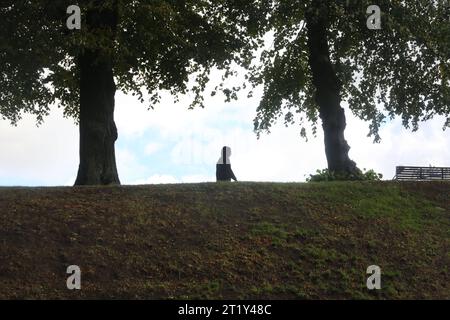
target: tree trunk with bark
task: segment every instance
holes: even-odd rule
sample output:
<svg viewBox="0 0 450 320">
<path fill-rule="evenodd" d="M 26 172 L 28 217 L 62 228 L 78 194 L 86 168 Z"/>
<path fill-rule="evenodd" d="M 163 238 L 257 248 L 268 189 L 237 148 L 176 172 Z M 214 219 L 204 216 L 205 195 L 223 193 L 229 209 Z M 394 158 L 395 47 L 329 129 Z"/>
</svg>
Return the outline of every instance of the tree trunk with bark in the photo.
<svg viewBox="0 0 450 320">
<path fill-rule="evenodd" d="M 315 100 L 319 107 L 319 113 L 323 126 L 325 148 L 328 165 L 328 169 L 333 172 L 349 177 L 358 175 L 360 171 L 357 167 L 355 162 L 350 159 L 348 153 L 350 148 L 344 136 L 344 131 L 346 127 L 346 120 L 344 110 L 340 105 L 341 101 L 340 92 L 340 82 L 333 68 L 330 58 L 330 53 L 327 34 L 328 19 L 323 10 L 315 12 L 313 8 L 306 16 L 306 23 L 308 40 L 309 58 L 309 64 L 312 72 L 313 82 L 316 90 L 315 95 Z"/>
<path fill-rule="evenodd" d="M 79 121 L 80 143 L 80 161 L 78 173 L 75 185 L 99 185 L 120 184 L 116 165 L 114 144 L 118 136 L 114 118 L 115 96 L 116 88 L 113 75 L 113 64 L 111 52 L 100 50 L 85 49 L 78 59 L 78 64 L 80 72 L 80 116 Z M 116 11 L 104 9 L 100 11 L 90 11 L 87 15 L 87 28 L 108 29 L 114 31 L 117 24 Z"/>
</svg>

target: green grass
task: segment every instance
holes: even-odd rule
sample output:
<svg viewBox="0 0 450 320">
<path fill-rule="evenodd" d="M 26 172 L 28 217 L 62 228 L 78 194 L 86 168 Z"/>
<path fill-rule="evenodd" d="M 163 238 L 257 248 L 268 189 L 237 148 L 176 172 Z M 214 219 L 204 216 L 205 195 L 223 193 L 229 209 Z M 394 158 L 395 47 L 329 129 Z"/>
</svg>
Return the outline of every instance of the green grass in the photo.
<svg viewBox="0 0 450 320">
<path fill-rule="evenodd" d="M 450 202 L 450 182 L 403 183 L 391 182 L 339 182 L 302 184 L 292 183 L 245 183 L 239 182 L 177 185 L 63 188 L 0 188 L 0 299 L 30 298 L 35 299 L 88 299 L 92 298 L 163 299 L 372 299 L 450 298 Z M 65 288 L 66 268 L 73 263 L 82 268 L 82 291 L 72 292 Z M 382 290 L 369 292 L 366 287 L 366 268 L 374 263 L 382 268 Z"/>
</svg>

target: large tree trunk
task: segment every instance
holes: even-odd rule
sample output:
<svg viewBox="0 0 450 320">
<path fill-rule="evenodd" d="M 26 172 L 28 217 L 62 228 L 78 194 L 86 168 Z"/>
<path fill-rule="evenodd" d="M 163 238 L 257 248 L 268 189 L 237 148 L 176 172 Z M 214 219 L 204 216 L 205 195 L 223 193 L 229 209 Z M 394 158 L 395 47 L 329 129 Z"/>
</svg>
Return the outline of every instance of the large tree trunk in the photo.
<svg viewBox="0 0 450 320">
<path fill-rule="evenodd" d="M 80 72 L 80 122 L 79 126 L 80 138 L 80 161 L 77 179 L 74 185 L 97 185 L 120 184 L 116 165 L 114 144 L 117 139 L 117 130 L 114 120 L 115 93 L 116 87 L 114 82 L 111 52 L 99 50 L 85 49 L 78 59 L 78 64 Z M 114 30 L 117 23 L 114 11 L 108 10 L 87 12 L 87 28 L 105 29 Z"/>
<path fill-rule="evenodd" d="M 333 68 L 330 58 L 330 53 L 327 35 L 327 21 L 326 8 L 318 6 L 320 11 L 314 11 L 314 7 L 306 16 L 306 23 L 308 40 L 309 58 L 309 64 L 312 72 L 313 82 L 316 90 L 315 95 L 315 99 L 319 107 L 319 113 L 323 126 L 325 148 L 328 165 L 329 170 L 348 177 L 356 175 L 360 172 L 355 163 L 349 158 L 348 153 L 350 148 L 344 136 L 344 131 L 346 127 L 346 122 L 344 110 L 340 105 L 341 101 L 340 94 L 340 82 Z"/>
<path fill-rule="evenodd" d="M 110 61 L 97 61 L 97 55 L 92 52 L 85 52 L 80 58 L 79 66 L 81 74 L 80 89 L 80 162 L 78 174 L 75 185 L 93 185 L 120 184 L 116 166 L 114 145 L 117 138 L 117 131 L 114 119 L 114 97 L 116 89 L 113 77 L 112 67 Z"/>
</svg>

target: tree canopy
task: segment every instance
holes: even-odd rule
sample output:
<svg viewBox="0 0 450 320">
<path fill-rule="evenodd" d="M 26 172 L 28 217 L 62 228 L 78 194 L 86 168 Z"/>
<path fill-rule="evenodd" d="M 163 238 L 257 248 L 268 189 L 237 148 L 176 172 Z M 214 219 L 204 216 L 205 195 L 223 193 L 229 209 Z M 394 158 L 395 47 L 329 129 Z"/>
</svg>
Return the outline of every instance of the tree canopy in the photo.
<svg viewBox="0 0 450 320">
<path fill-rule="evenodd" d="M 392 1 L 382 0 L 375 2 L 381 9 L 381 30 L 372 30 L 367 27 L 367 8 L 374 1 L 314 1 L 276 0 L 271 3 L 272 8 L 267 29 L 274 32 L 273 46 L 262 54 L 261 63 L 252 69 L 249 79 L 255 86 L 263 84 L 264 92 L 255 121 L 255 130 L 259 133 L 269 131 L 274 122 L 282 116 L 286 124 L 300 123 L 302 136 L 306 136 L 305 122 L 311 122 L 315 132 L 320 110 L 314 96 L 316 91 L 309 59 L 307 14 L 312 14 L 326 19 L 326 30 L 332 66 L 338 80 L 341 98 L 347 102 L 352 113 L 362 120 L 370 121 L 369 134 L 379 141 L 379 127 L 388 118 L 401 117 L 405 127 L 417 130 L 420 122 L 428 120 L 437 115 L 446 116 L 447 120 L 443 127 L 450 127 L 450 65 L 450 29 L 448 5 L 445 1 L 415 0 L 407 1 Z"/>
<path fill-rule="evenodd" d="M 113 57 L 114 78 L 118 89 L 138 96 L 142 99 L 145 90 L 152 94 L 151 104 L 158 102 L 160 90 L 168 90 L 175 95 L 186 93 L 190 89 L 196 94 L 195 104 L 202 104 L 201 92 L 207 82 L 209 70 L 213 67 L 229 71 L 231 63 L 248 64 L 257 42 L 251 35 L 255 33 L 265 13 L 264 2 L 253 2 L 233 0 L 206 1 L 172 0 L 143 0 L 127 1 L 117 0 L 97 1 L 91 0 L 77 1 L 83 13 L 81 30 L 68 30 L 66 26 L 67 8 L 73 1 L 64 0 L 56 2 L 48 0 L 28 1 L 4 1 L 0 7 L 0 37 L 2 49 L 0 55 L 2 64 L 0 81 L 2 86 L 0 105 L 1 115 L 14 123 L 20 118 L 20 112 L 29 112 L 41 117 L 47 114 L 49 105 L 56 102 L 65 109 L 65 114 L 77 118 L 79 107 L 79 67 L 77 63 L 80 54 L 88 50 L 107 52 Z M 112 27 L 94 23 L 87 13 L 94 8 L 111 9 L 117 13 L 117 24 L 113 42 L 111 37 Z M 193 88 L 188 88 L 188 79 L 191 74 L 197 75 L 197 81 Z"/>
<path fill-rule="evenodd" d="M 41 8 L 32 4 L 18 1 L 3 1 L 0 7 L 0 115 L 14 124 L 21 118 L 21 112 L 35 114 L 40 123 L 48 113 L 50 104 L 55 101 L 46 83 L 46 77 L 43 67 L 50 64 L 47 53 L 43 49 L 46 37 L 43 33 L 39 21 L 44 12 Z"/>
</svg>

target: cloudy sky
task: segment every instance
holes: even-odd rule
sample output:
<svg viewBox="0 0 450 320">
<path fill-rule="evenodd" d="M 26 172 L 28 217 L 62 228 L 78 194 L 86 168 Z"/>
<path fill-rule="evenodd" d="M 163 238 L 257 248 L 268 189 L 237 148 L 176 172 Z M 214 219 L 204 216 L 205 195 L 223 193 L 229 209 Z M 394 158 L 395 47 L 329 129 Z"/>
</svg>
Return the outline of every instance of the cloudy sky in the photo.
<svg viewBox="0 0 450 320">
<path fill-rule="evenodd" d="M 253 131 L 253 121 L 261 92 L 256 91 L 255 97 L 248 99 L 244 92 L 237 101 L 225 104 L 223 96 L 206 97 L 206 109 L 187 110 L 191 100 L 189 96 L 182 97 L 178 104 L 174 104 L 170 96 L 165 95 L 160 105 L 150 111 L 134 97 L 118 92 L 116 96 L 116 121 L 119 133 L 116 150 L 119 175 L 123 184 L 181 183 L 215 181 L 215 164 L 220 156 L 222 145 L 229 145 L 232 149 L 231 163 L 237 178 L 242 181 L 277 181 L 281 182 L 304 181 L 307 175 L 317 169 L 326 167 L 322 133 L 307 142 L 299 136 L 299 128 L 295 126 L 285 128 L 281 121 L 272 131 L 270 135 L 264 135 L 258 140 Z M 6 121 L 0 119 L 0 185 L 43 186 L 72 185 L 75 180 L 78 164 L 78 129 L 71 119 L 63 118 L 62 111 L 55 106 L 51 115 L 41 127 L 37 128 L 33 117 L 25 116 L 17 127 L 13 127 Z M 421 125 L 421 129 L 414 133 L 403 128 L 399 120 L 386 123 L 381 130 L 382 142 L 374 145 L 371 138 L 367 138 L 368 124 L 356 119 L 347 111 L 347 124 L 346 137 L 351 147 L 350 155 L 361 168 L 372 168 L 383 174 L 385 179 L 393 179 L 396 165 L 450 166 L 450 130 L 443 131 L 444 118 L 437 118 Z M 214 87 L 218 83 L 213 80 L 209 87 Z"/>
</svg>

